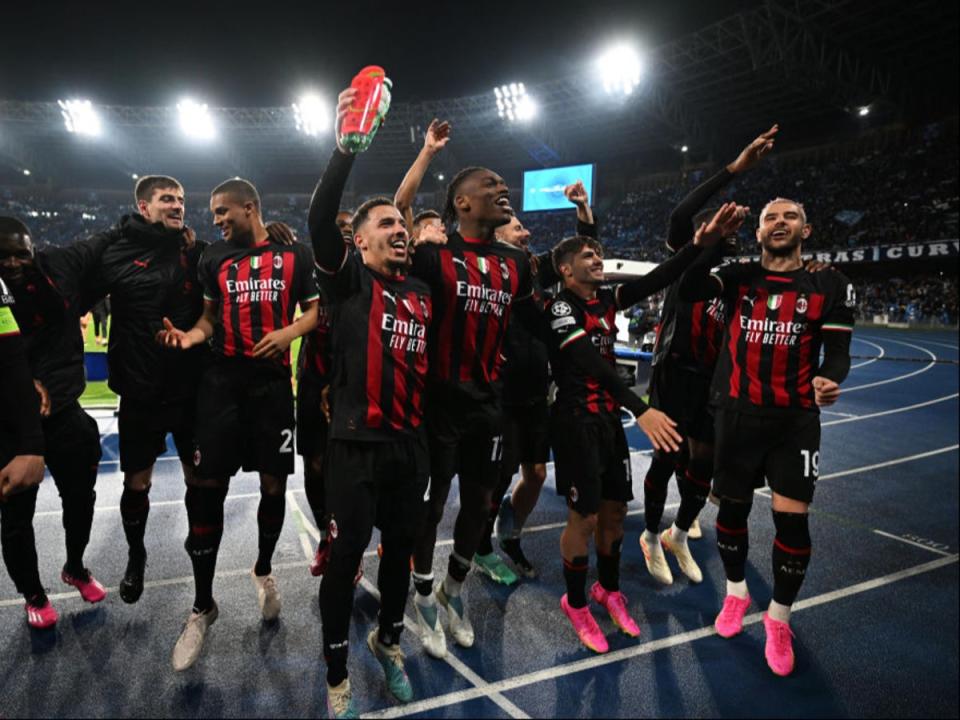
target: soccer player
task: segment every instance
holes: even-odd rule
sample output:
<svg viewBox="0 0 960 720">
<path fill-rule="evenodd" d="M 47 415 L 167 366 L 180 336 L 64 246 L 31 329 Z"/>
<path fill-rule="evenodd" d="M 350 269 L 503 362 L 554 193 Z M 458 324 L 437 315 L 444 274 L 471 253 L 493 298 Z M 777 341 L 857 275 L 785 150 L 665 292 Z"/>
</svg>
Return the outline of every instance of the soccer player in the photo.
<svg viewBox="0 0 960 720">
<path fill-rule="evenodd" d="M 264 621 L 275 620 L 282 604 L 270 563 L 284 520 L 286 479 L 294 468 L 294 413 L 288 349 L 291 342 L 316 326 L 318 293 L 313 273 L 313 254 L 305 244 L 283 245 L 272 241 L 262 221 L 260 197 L 255 187 L 243 179 L 230 179 L 211 191 L 210 210 L 224 240 L 206 248 L 197 270 L 205 297 L 203 315 L 189 331 L 180 330 L 166 317 L 156 339 L 165 346 L 188 352 L 212 337 L 213 361 L 204 373 L 198 389 L 195 436 L 194 473 L 187 482 L 186 501 L 190 529 L 185 546 L 192 562 L 195 582 L 194 607 L 172 652 L 173 670 L 189 669 L 199 657 L 207 631 L 219 615 L 212 588 L 223 525 L 224 502 L 231 477 L 240 469 L 260 472 L 261 497 L 257 515 L 259 554 L 251 575 Z M 298 303 L 303 315 L 293 319 Z"/>
<path fill-rule="evenodd" d="M 118 591 L 123 602 L 135 603 L 142 594 L 146 556 L 144 541 L 153 466 L 157 457 L 165 451 L 167 433 L 171 431 L 186 479 L 192 475 L 194 413 L 193 406 L 204 348 L 197 348 L 188 353 L 173 353 L 156 344 L 154 337 L 165 315 L 179 326 L 192 326 L 201 313 L 202 301 L 195 267 L 204 246 L 184 224 L 185 203 L 183 186 L 175 179 L 167 176 L 145 176 L 138 181 L 135 190 L 136 212 L 122 217 L 116 226 L 92 239 L 109 238 L 110 246 L 103 252 L 98 274 L 87 290 L 97 298 L 111 294 L 113 315 L 108 351 L 109 387 L 120 396 L 118 419 L 120 466 L 124 474 L 124 487 L 120 502 L 120 512 L 128 547 L 128 563 Z"/>
<path fill-rule="evenodd" d="M 503 339 L 512 311 L 537 313 L 533 303 L 529 262 L 522 252 L 496 240 L 495 230 L 513 219 L 506 182 L 487 168 L 471 167 L 460 171 L 449 183 L 444 218 L 446 228 L 456 227 L 444 245 L 422 244 L 415 253 L 411 273 L 427 282 L 432 292 L 434 315 L 429 339 L 430 375 L 427 387 L 426 423 L 430 445 L 431 488 L 428 514 L 414 554 L 415 608 L 420 635 L 428 655 L 445 657 L 446 638 L 438 616 L 437 603 L 446 609 L 451 636 L 462 647 L 472 647 L 475 635 L 461 591 L 486 525 L 494 487 L 497 483 L 502 449 L 499 379 Z M 454 474 L 459 476 L 460 509 L 454 528 L 454 544 L 445 578 L 434 589 L 432 566 L 436 534 Z"/>
<path fill-rule="evenodd" d="M 515 583 L 518 577 L 493 549 L 492 535 L 496 525 L 499 546 L 523 575 L 532 578 L 537 572 L 520 547 L 520 533 L 526 519 L 533 510 L 546 477 L 546 462 L 549 456 L 547 397 L 549 376 L 546 346 L 519 321 L 508 324 L 504 340 L 502 381 L 503 445 L 498 484 L 493 493 L 488 518 L 478 550 L 473 559 L 475 567 L 495 581 L 508 585 Z M 536 278 L 534 259 L 529 250 L 530 233 L 514 215 L 510 222 L 497 228 L 495 233 L 498 241 L 513 246 L 524 253 L 531 265 L 531 275 Z M 518 500 L 515 504 L 507 493 L 519 467 L 522 477 L 512 495 Z M 543 305 L 538 296 L 534 301 Z"/>
<path fill-rule="evenodd" d="M 79 242 L 67 247 L 35 251 L 29 229 L 15 218 L 0 217 L 0 274 L 16 300 L 13 310 L 25 342 L 33 376 L 45 399 L 41 412 L 45 444 L 45 460 L 61 496 L 66 546 L 66 562 L 60 575 L 63 582 L 76 587 L 86 602 L 97 603 L 105 598 L 107 592 L 85 566 L 82 556 L 89 541 L 94 514 L 95 488 L 101 451 L 97 422 L 80 408 L 78 400 L 85 387 L 83 344 L 79 320 L 83 312 L 81 294 L 86 277 L 94 270 L 107 240 Z"/>
<path fill-rule="evenodd" d="M 644 481 L 645 531 L 641 534 L 640 543 L 648 570 L 655 579 L 666 585 L 673 583 L 673 576 L 663 551 L 667 548 L 677 559 L 680 569 L 692 583 L 702 582 L 702 573 L 687 544 L 688 532 L 691 539 L 701 537 L 696 519 L 707 499 L 713 472 L 713 414 L 709 407 L 709 389 L 725 325 L 722 304 L 718 298 L 688 304 L 678 299 L 678 281 L 667 290 L 653 356 L 649 392 L 651 406 L 663 411 L 678 423 L 677 431 L 684 437 L 686 453 L 655 452 Z M 667 238 L 667 248 L 675 253 L 692 240 L 695 229 L 712 218 L 716 211 L 703 209 L 708 200 L 740 174 L 750 169 L 773 149 L 778 127 L 774 125 L 744 148 L 735 160 L 693 190 L 671 213 Z M 668 480 L 676 468 L 681 501 L 673 524 L 660 535 L 660 525 L 666 500 Z"/>
<path fill-rule="evenodd" d="M 41 629 L 52 627 L 59 617 L 47 597 L 39 576 L 33 521 L 38 487 L 44 476 L 44 439 L 40 414 L 40 403 L 34 385 L 26 351 L 12 307 L 16 303 L 13 294 L 0 276 L 0 395 L 4 403 L 4 412 L 0 414 L 0 544 L 5 566 L 19 593 L 24 596 L 27 621 L 30 627 Z"/>
<path fill-rule="evenodd" d="M 555 452 L 557 492 L 567 498 L 569 516 L 560 541 L 567 590 L 560 603 L 583 645 L 600 654 L 610 647 L 588 607 L 586 589 L 589 540 L 595 538 L 599 580 L 591 588 L 590 597 L 605 608 L 616 625 L 628 636 L 638 637 L 640 629 L 627 610 L 627 602 L 619 587 L 619 564 L 627 502 L 633 498 L 629 452 L 620 417 L 621 406 L 632 412 L 656 450 L 677 451 L 682 440 L 669 416 L 644 404 L 618 377 L 615 366 L 616 313 L 671 284 L 686 269 L 713 235 L 700 238 L 646 275 L 612 288 L 601 287 L 604 282 L 602 245 L 592 237 L 578 236 L 566 239 L 553 248 L 553 263 L 565 286 L 548 305 L 546 316 L 549 331 L 551 365 L 557 385 L 557 399 L 552 407 L 551 444 Z M 727 211 L 725 218 L 732 216 L 736 208 Z"/>
<path fill-rule="evenodd" d="M 135 187 L 136 212 L 123 216 L 115 226 L 91 239 L 107 238 L 111 241 L 101 257 L 98 272 L 84 292 L 95 299 L 110 294 L 113 314 L 108 351 L 109 387 L 120 396 L 118 419 L 120 466 L 125 478 L 119 509 L 128 546 L 128 563 L 118 591 L 123 602 L 136 603 L 142 594 L 147 556 L 144 542 L 153 467 L 158 456 L 165 452 L 167 433 L 172 433 L 185 480 L 193 477 L 194 432 L 197 388 L 207 350 L 204 342 L 187 352 L 174 352 L 154 340 L 165 316 L 177 327 L 192 327 L 203 312 L 203 300 L 196 267 L 206 244 L 196 240 L 194 232 L 185 225 L 185 199 L 183 186 L 171 176 L 151 175 L 140 178 Z M 289 228 L 278 222 L 266 226 L 270 236 L 288 244 L 294 241 Z"/>
<path fill-rule="evenodd" d="M 409 240 L 402 215 L 390 199 L 377 197 L 362 203 L 353 217 L 353 238 L 359 253 L 347 253 L 333 218 L 355 157 L 337 146 L 310 203 L 309 226 L 319 273 L 327 275 L 335 316 L 333 331 L 334 352 L 330 394 L 331 424 L 325 479 L 327 510 L 330 514 L 330 558 L 319 592 L 327 675 L 328 708 L 332 717 L 356 717 L 347 668 L 349 623 L 352 612 L 355 574 L 376 525 L 380 529 L 382 553 L 378 576 L 381 606 L 378 627 L 370 631 L 366 643 L 384 670 L 389 692 L 402 703 L 411 700 L 414 694 L 404 668 L 400 641 L 409 586 L 410 558 L 430 493 L 428 455 L 422 418 L 427 370 L 427 335 L 432 316 L 430 289 L 424 282 L 406 275 Z M 348 88 L 339 96 L 338 119 L 347 111 L 356 91 Z"/>
<path fill-rule="evenodd" d="M 853 285 L 836 270 L 808 272 L 801 261 L 802 243 L 813 233 L 802 204 L 781 197 L 769 202 L 761 213 L 755 236 L 762 249 L 760 263 L 725 265 L 711 275 L 720 254 L 706 252 L 681 279 L 679 297 L 688 303 L 722 297 L 728 320 L 711 392 L 712 403 L 717 406 L 715 470 L 713 492 L 720 500 L 717 522 L 717 543 L 727 576 L 726 597 L 714 626 L 723 638 L 740 633 L 744 616 L 751 603 L 745 580 L 748 539 L 748 521 L 754 490 L 768 483 L 772 493 L 772 509 L 776 533 L 772 549 L 773 597 L 764 616 L 766 661 L 774 673 L 787 676 L 795 666 L 789 613 L 802 584 L 812 552 L 807 515 L 818 475 L 820 435 L 819 407 L 834 404 L 850 368 L 849 352 L 856 301 Z M 711 232 L 709 225 L 697 233 Z"/>
<path fill-rule="evenodd" d="M 546 345 L 521 322 L 513 322 L 508 326 L 504 343 L 504 365 L 502 378 L 503 434 L 503 455 L 498 486 L 494 491 L 487 525 L 473 565 L 499 583 L 512 584 L 517 576 L 492 549 L 492 532 L 496 531 L 499 545 L 521 574 L 529 578 L 536 577 L 536 570 L 521 548 L 520 539 L 524 524 L 536 505 L 546 476 L 546 465 L 549 455 L 549 420 L 547 397 L 550 378 Z M 540 277 L 545 274 L 550 285 L 557 280 L 549 253 L 533 257 L 529 247 L 530 233 L 514 215 L 512 221 L 496 229 L 497 239 L 523 251 L 529 257 L 535 289 L 534 302 L 542 308 Z M 575 205 L 577 212 L 577 234 L 596 238 L 597 230 L 587 192 L 581 181 L 564 188 L 565 196 Z M 512 493 L 505 495 L 519 466 L 521 476 Z"/>
</svg>

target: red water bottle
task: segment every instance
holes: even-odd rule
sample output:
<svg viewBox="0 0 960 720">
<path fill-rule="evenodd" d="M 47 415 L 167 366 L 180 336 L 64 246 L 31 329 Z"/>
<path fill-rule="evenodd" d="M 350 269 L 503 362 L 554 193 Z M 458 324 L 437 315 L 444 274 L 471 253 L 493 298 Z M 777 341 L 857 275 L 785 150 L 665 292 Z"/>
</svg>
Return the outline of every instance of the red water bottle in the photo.
<svg viewBox="0 0 960 720">
<path fill-rule="evenodd" d="M 350 86 L 358 92 L 342 121 L 338 132 L 341 146 L 351 153 L 361 153 L 369 147 L 390 106 L 392 82 L 386 77 L 383 67 L 372 65 L 364 68 L 353 78 Z"/>
</svg>

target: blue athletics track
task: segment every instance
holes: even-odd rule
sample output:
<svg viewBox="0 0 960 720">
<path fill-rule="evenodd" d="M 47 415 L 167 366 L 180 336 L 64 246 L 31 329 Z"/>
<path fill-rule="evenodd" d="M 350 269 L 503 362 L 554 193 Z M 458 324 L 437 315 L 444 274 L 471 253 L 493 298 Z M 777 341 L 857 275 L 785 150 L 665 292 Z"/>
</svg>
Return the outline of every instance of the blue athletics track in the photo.
<svg viewBox="0 0 960 720">
<path fill-rule="evenodd" d="M 705 536 L 691 546 L 704 571 L 704 583 L 693 587 L 680 575 L 670 588 L 659 587 L 647 574 L 637 540 L 642 524 L 642 478 L 649 460 L 649 445 L 635 428 L 629 431 L 637 500 L 630 504 L 621 583 L 643 632 L 638 640 L 619 635 L 606 617 L 597 616 L 611 641 L 611 652 L 600 657 L 581 647 L 557 605 L 564 586 L 557 545 L 566 507 L 554 492 L 552 467 L 540 504 L 528 523 L 525 546 L 541 577 L 505 589 L 474 573 L 465 586 L 478 642 L 471 650 L 453 646 L 446 662 L 425 657 L 413 631 L 402 638 L 416 699 L 405 707 L 388 701 L 381 671 L 363 641 L 375 621 L 376 537 L 366 557 L 352 625 L 350 671 L 359 712 L 372 717 L 633 717 L 637 716 L 954 717 L 958 716 L 958 339 L 957 334 L 861 329 L 853 340 L 854 363 L 841 400 L 825 414 L 819 481 L 811 522 L 815 554 L 792 619 L 798 665 L 790 678 L 777 678 L 764 665 L 761 614 L 771 596 L 770 546 L 774 537 L 767 493 L 760 491 L 753 507 L 748 582 L 754 601 L 743 635 L 721 640 L 711 627 L 724 593 L 724 577 L 714 544 L 715 507 L 708 505 L 701 518 Z M 58 579 L 64 555 L 58 496 L 51 480 L 42 484 L 36 522 L 42 576 L 61 618 L 54 631 L 30 632 L 21 602 L 5 573 L 0 575 L 0 717 L 157 716 L 185 717 L 324 716 L 325 690 L 316 581 L 306 570 L 318 534 L 307 509 L 300 471 L 290 480 L 286 522 L 273 564 L 285 605 L 278 623 L 261 622 L 249 573 L 256 556 L 257 480 L 247 473 L 232 480 L 215 590 L 221 613 L 197 665 L 181 675 L 170 670 L 170 652 L 192 603 L 191 568 L 182 544 L 187 530 L 180 465 L 172 454 L 157 462 L 147 537 L 149 560 L 146 589 L 138 605 L 126 606 L 115 591 L 125 565 L 126 548 L 118 511 L 121 485 L 113 417 L 107 412 L 101 420 L 104 450 L 88 564 L 111 591 L 105 603 L 91 607 Z M 445 567 L 457 505 L 455 488 L 440 533 L 435 572 Z M 678 504 L 675 488 L 671 489 L 666 521 Z"/>
</svg>

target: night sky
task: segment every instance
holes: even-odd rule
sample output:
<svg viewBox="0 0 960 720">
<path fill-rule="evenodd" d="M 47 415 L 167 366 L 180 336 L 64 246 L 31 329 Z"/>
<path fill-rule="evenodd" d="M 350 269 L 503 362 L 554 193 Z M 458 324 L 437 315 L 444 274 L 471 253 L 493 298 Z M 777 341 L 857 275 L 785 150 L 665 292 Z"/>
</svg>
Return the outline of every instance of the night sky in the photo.
<svg viewBox="0 0 960 720">
<path fill-rule="evenodd" d="M 216 106 L 288 105 L 302 89 L 313 88 L 331 97 L 365 64 L 382 64 L 395 83 L 395 99 L 409 101 L 488 92 L 493 85 L 518 80 L 530 83 L 567 75 L 593 58 L 608 41 L 624 37 L 653 48 L 756 3 L 725 0 L 673 2 L 614 1 L 572 2 L 491 2 L 377 3 L 361 1 L 253 2 L 129 0 L 121 4 L 93 1 L 85 3 L 13 2 L 4 5 L 0 66 L 0 98 L 45 101 L 66 97 L 86 97 L 98 104 L 167 105 L 188 93 Z"/>
</svg>

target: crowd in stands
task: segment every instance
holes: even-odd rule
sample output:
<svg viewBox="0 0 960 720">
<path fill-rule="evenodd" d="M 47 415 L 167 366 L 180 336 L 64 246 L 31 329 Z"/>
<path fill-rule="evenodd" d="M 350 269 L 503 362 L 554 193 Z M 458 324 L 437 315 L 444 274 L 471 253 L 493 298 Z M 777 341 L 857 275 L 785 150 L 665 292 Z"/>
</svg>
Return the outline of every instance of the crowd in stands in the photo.
<svg viewBox="0 0 960 720">
<path fill-rule="evenodd" d="M 779 195 L 803 201 L 815 231 L 805 247 L 812 250 L 843 249 L 851 247 L 958 237 L 958 147 L 955 126 L 936 123 L 888 145 L 859 152 L 838 150 L 820 153 L 806 162 L 793 162 L 774 155 L 751 172 L 735 180 L 716 199 L 716 205 L 731 198 L 759 213 L 767 201 Z M 715 172 L 714 168 L 696 170 L 648 189 L 628 192 L 614 204 L 601 195 L 596 204 L 603 221 L 602 234 L 606 246 L 619 258 L 659 261 L 665 257 L 665 237 L 671 210 L 692 188 Z M 532 230 L 534 238 L 546 238 L 548 244 L 572 231 L 569 218 L 561 212 L 522 215 L 523 222 Z M 756 253 L 752 231 L 756 220 L 755 214 L 741 234 L 743 252 Z"/>
<path fill-rule="evenodd" d="M 870 323 L 876 316 L 886 316 L 888 322 L 930 323 L 956 326 L 958 322 L 958 283 L 955 267 L 954 274 L 933 273 L 914 275 L 904 278 L 897 277 L 880 280 L 856 280 L 859 319 Z"/>
<path fill-rule="evenodd" d="M 758 213 L 767 200 L 780 195 L 804 201 L 814 231 L 806 249 L 841 249 L 857 246 L 958 237 L 958 146 L 955 123 L 943 123 L 902 134 L 896 142 L 878 143 L 869 149 L 810 151 L 806 160 L 774 155 L 726 188 L 716 200 L 735 199 Z M 593 204 L 602 223 L 601 233 L 609 255 L 627 259 L 659 261 L 665 258 L 665 236 L 670 212 L 679 200 L 716 168 L 702 168 L 612 197 L 599 193 Z M 28 223 L 40 243 L 63 244 L 105 227 L 132 209 L 132 203 L 113 194 L 110 202 L 91 192 L 85 202 L 59 202 L 35 195 L 0 190 L 0 213 L 18 216 Z M 543 251 L 575 230 L 570 212 L 558 212 L 521 214 L 521 219 L 532 232 L 534 247 Z M 308 195 L 265 196 L 265 219 L 284 221 L 305 237 Z M 186 219 L 203 240 L 217 239 L 204 203 L 189 202 Z M 753 236 L 754 216 L 741 232 L 743 253 L 757 252 Z"/>
</svg>

